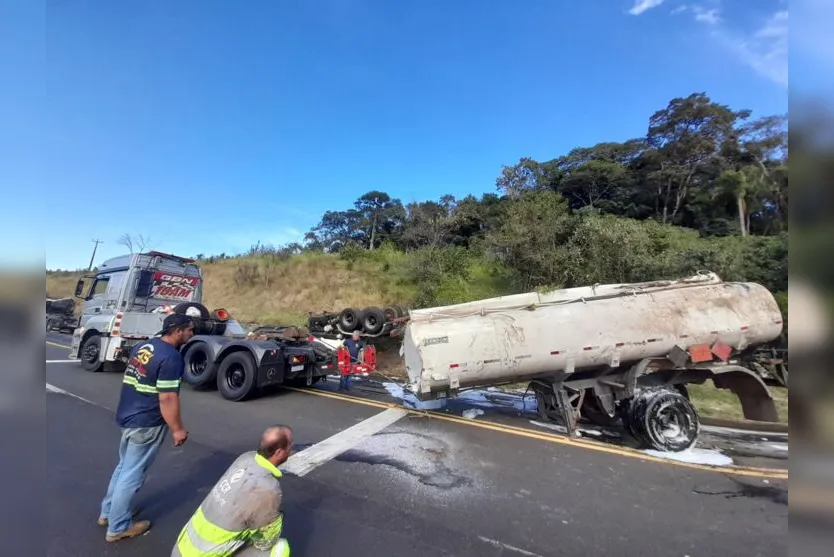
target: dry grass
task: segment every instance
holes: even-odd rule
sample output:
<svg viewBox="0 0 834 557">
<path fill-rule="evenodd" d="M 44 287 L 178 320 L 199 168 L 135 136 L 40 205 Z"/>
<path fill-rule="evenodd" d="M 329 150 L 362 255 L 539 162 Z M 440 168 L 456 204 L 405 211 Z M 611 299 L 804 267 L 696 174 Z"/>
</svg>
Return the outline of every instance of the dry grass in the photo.
<svg viewBox="0 0 834 557">
<path fill-rule="evenodd" d="M 272 255 L 224 260 L 203 264 L 204 282 L 203 302 L 208 308 L 224 307 L 242 323 L 305 324 L 308 312 L 331 311 L 349 307 L 363 307 L 390 304 L 408 305 L 413 294 L 408 285 L 389 269 L 390 265 L 372 260 L 350 263 L 329 254 L 312 253 L 283 258 Z M 49 274 L 46 278 L 46 292 L 48 297 L 71 297 L 80 274 Z"/>
<path fill-rule="evenodd" d="M 708 417 L 739 420 L 744 418 L 738 397 L 728 390 L 715 388 L 710 381 L 700 385 L 687 385 L 691 399 L 701 415 Z M 768 387 L 775 401 L 780 422 L 788 424 L 788 390 L 781 387 Z"/>
</svg>

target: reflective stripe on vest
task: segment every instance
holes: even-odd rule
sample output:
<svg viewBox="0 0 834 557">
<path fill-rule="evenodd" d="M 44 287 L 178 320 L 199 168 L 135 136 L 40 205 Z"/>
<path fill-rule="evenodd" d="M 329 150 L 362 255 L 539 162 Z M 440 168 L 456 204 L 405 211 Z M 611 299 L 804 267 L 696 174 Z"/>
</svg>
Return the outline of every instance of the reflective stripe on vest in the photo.
<svg viewBox="0 0 834 557">
<path fill-rule="evenodd" d="M 290 548 L 287 540 L 281 537 L 273 547 L 268 557 L 290 557 Z"/>
<path fill-rule="evenodd" d="M 228 531 L 208 521 L 203 513 L 202 508 L 198 508 L 181 533 L 177 542 L 177 549 L 183 557 L 230 557 L 246 543 L 249 531 L 245 530 L 238 532 Z"/>
</svg>

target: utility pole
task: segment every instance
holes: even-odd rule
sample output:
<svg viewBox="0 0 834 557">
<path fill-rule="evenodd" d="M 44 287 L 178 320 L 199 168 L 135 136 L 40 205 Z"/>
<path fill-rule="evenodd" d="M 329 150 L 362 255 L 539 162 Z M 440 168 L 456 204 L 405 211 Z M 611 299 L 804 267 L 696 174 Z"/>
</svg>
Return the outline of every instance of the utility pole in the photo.
<svg viewBox="0 0 834 557">
<path fill-rule="evenodd" d="M 91 271 L 93 264 L 98 244 L 103 243 L 101 240 L 95 239 L 96 240 L 92 240 L 95 244 L 94 248 L 88 268 L 88 272 Z"/>
</svg>

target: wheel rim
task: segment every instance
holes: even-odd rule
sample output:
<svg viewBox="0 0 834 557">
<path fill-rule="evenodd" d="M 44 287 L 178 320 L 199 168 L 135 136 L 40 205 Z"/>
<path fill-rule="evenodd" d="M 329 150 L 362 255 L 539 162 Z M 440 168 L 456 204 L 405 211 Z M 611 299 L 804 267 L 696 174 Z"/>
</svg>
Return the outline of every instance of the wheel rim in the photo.
<svg viewBox="0 0 834 557">
<path fill-rule="evenodd" d="M 662 446 L 677 447 L 688 445 L 693 442 L 691 417 L 684 406 L 680 403 L 666 402 L 653 413 L 647 424 L 650 436 Z"/>
<path fill-rule="evenodd" d="M 246 375 L 241 365 L 233 365 L 226 373 L 225 380 L 227 385 L 230 389 L 235 390 L 242 388 L 244 384 Z"/>
<path fill-rule="evenodd" d="M 99 353 L 99 349 L 97 343 L 89 342 L 85 347 L 83 353 L 83 359 L 85 363 L 90 364 L 94 364 L 98 361 Z"/>
</svg>

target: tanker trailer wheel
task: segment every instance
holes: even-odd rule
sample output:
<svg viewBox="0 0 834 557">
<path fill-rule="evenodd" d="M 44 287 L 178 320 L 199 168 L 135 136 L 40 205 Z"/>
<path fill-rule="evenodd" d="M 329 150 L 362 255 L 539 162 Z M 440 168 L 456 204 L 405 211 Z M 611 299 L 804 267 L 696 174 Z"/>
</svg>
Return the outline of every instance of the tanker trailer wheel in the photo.
<svg viewBox="0 0 834 557">
<path fill-rule="evenodd" d="M 216 382 L 217 364 L 210 359 L 209 351 L 205 343 L 198 342 L 191 345 L 186 351 L 184 355 L 184 366 L 183 379 L 191 386 L 197 388 L 206 387 Z"/>
<path fill-rule="evenodd" d="M 697 440 L 700 432 L 699 415 L 691 402 L 676 389 L 662 388 L 658 389 L 646 389 L 633 398 L 625 417 L 628 422 L 626 428 L 637 440 L 651 448 L 660 451 L 680 452 L 692 447 Z"/>
<path fill-rule="evenodd" d="M 373 335 L 379 333 L 383 328 L 386 321 L 385 313 L 380 309 L 376 307 L 368 307 L 363 310 L 362 323 L 362 328 L 365 333 Z"/>
<path fill-rule="evenodd" d="M 245 400 L 255 390 L 256 368 L 255 361 L 248 352 L 239 351 L 228 355 L 220 363 L 217 374 L 217 387 L 219 392 L 225 399 L 236 402 Z"/>
<path fill-rule="evenodd" d="M 338 320 L 338 324 L 343 331 L 350 332 L 359 329 L 362 325 L 363 317 L 362 312 L 352 308 L 345 308 L 340 314 Z"/>
</svg>

